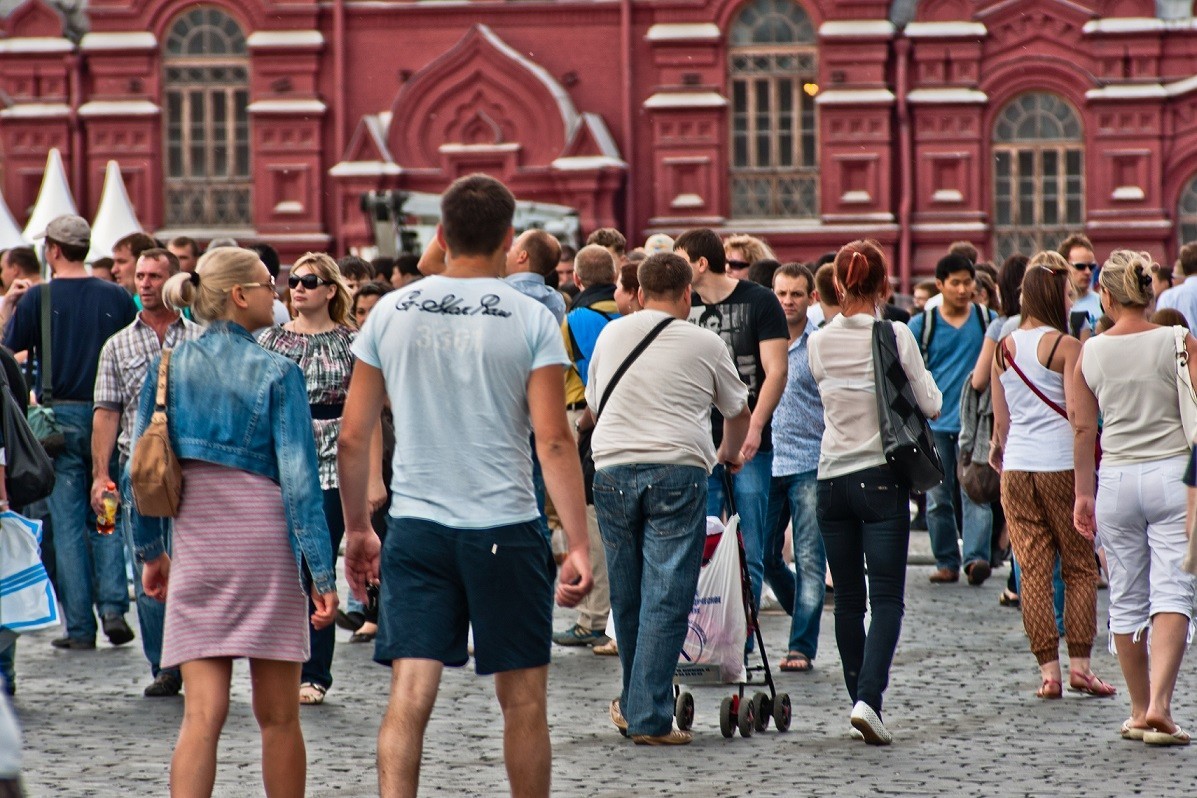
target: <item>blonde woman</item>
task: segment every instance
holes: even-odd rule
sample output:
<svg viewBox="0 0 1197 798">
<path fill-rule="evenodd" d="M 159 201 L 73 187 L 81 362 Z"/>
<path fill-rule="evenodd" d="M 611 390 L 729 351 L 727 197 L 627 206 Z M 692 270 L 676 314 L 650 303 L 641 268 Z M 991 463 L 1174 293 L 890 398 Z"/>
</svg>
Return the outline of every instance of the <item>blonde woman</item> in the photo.
<svg viewBox="0 0 1197 798">
<path fill-rule="evenodd" d="M 190 307 L 196 319 L 210 325 L 200 338 L 177 347 L 170 361 L 167 411 L 171 446 L 183 465 L 183 495 L 173 534 L 173 559 L 165 553 L 158 522 L 133 513 L 134 536 L 146 594 L 167 603 L 161 666 L 180 666 L 186 686 L 183 720 L 171 765 L 171 796 L 210 796 L 214 786 L 218 742 L 227 714 L 233 658 L 249 657 L 253 689 L 253 709 L 262 733 L 262 767 L 266 796 L 296 796 L 304 794 L 307 758 L 295 698 L 302 663 L 309 658 L 309 625 L 328 628 L 337 608 L 332 551 L 320 500 L 315 445 L 306 407 L 303 373 L 291 362 L 258 346 L 248 331 L 273 323 L 274 282 L 256 252 L 221 246 L 200 258 L 196 272 L 176 274 L 164 286 L 164 300 L 175 307 Z M 158 362 L 150 366 L 141 396 L 134 446 L 154 411 Z"/>
<path fill-rule="evenodd" d="M 262 346 L 295 362 L 303 371 L 314 436 L 324 510 L 332 552 L 338 551 L 344 530 L 336 463 L 336 449 L 341 417 L 354 361 L 350 346 L 353 340 L 352 297 L 336 263 L 328 254 L 308 252 L 292 265 L 288 282 L 295 317 L 285 325 L 265 330 L 258 339 Z M 331 668 L 335 644 L 335 630 L 331 627 L 320 629 L 311 629 L 311 659 L 304 665 L 299 693 L 300 704 L 320 705 L 332 683 Z M 377 484 L 372 483 L 371 496 L 385 495 L 379 466 Z"/>
<path fill-rule="evenodd" d="M 1014 551 L 1021 568 L 1020 598 L 1024 626 L 1040 670 L 1041 683 L 1036 697 L 1056 700 L 1063 695 L 1052 575 L 1058 558 L 1061 562 L 1066 604 L 1065 616 L 1070 689 L 1096 696 L 1114 696 L 1115 688 L 1098 678 L 1090 669 L 1090 652 L 1096 632 L 1096 594 L 1098 575 L 1092 544 L 1073 525 L 1074 478 L 1072 449 L 1073 431 L 1066 412 L 1072 387 L 1065 378 L 1073 372 L 1082 344 L 1067 334 L 1071 295 L 1068 263 L 1056 252 L 1040 252 L 1030 261 L 1021 285 L 1021 324 L 999 344 L 991 378 L 995 446 L 991 448 L 990 464 L 1001 473 L 1001 499 Z"/>
<path fill-rule="evenodd" d="M 1077 529 L 1091 537 L 1096 531 L 1106 552 L 1109 570 L 1110 630 L 1130 696 L 1131 714 L 1120 730 L 1121 737 L 1157 745 L 1188 745 L 1191 737 L 1172 719 L 1171 702 L 1193 615 L 1194 586 L 1192 577 L 1181 568 L 1186 548 L 1186 493 L 1183 480 L 1190 450 L 1182 425 L 1176 383 L 1174 328 L 1153 326 L 1144 317 L 1152 298 L 1151 257 L 1146 253 L 1117 250 L 1102 267 L 1098 287 L 1102 308 L 1115 322 L 1108 331 L 1085 342 L 1074 374 L 1070 398 L 1076 436 L 1074 454 L 1076 482 L 1074 520 Z M 1102 467 L 1094 479 L 1094 448 L 1099 414 L 1102 420 Z M 1197 381 L 1197 341 L 1186 335 L 1190 375 Z"/>
</svg>

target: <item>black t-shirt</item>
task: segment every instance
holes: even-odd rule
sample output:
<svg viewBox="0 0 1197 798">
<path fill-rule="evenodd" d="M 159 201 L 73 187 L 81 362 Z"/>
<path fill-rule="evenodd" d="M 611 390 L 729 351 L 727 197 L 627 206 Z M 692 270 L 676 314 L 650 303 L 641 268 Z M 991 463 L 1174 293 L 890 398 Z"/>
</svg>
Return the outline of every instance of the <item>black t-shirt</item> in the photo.
<svg viewBox="0 0 1197 798">
<path fill-rule="evenodd" d="M 741 280 L 726 299 L 716 304 L 704 304 L 696 291 L 694 291 L 689 321 L 719 334 L 727 346 L 741 379 L 748 387 L 750 408 L 755 408 L 765 374 L 760 355 L 760 342 L 773 339 L 788 340 L 788 328 L 784 313 L 776 296 L 767 288 L 746 280 Z M 712 408 L 712 432 L 716 446 L 721 444 L 723 431 L 723 417 Z M 763 428 L 760 451 L 771 451 L 771 422 Z"/>
<path fill-rule="evenodd" d="M 51 383 L 54 400 L 92 401 L 100 351 L 111 335 L 134 322 L 137 311 L 131 296 L 120 286 L 94 277 L 54 279 L 50 292 L 51 312 Z M 35 353 L 40 369 L 41 355 L 41 295 L 44 285 L 40 284 L 31 288 L 20 300 L 4 335 L 4 345 L 14 352 L 27 351 Z M 35 387 L 40 397 L 40 384 Z"/>
</svg>

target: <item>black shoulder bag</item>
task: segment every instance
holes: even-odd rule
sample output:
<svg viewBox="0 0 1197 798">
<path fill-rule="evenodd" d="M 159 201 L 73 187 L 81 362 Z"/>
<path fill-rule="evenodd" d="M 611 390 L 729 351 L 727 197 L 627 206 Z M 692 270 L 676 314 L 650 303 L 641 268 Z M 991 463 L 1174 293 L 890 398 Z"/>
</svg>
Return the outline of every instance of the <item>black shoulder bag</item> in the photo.
<svg viewBox="0 0 1197 798">
<path fill-rule="evenodd" d="M 613 375 L 603 394 L 591 428 L 578 434 L 577 444 L 582 467 L 587 504 L 594 504 L 593 489 L 595 467 L 591 447 L 591 438 L 612 391 L 627 370 L 649 345 L 676 318 L 670 317 L 663 320 L 650 331 L 645 337 L 628 355 Z"/>
<path fill-rule="evenodd" d="M 6 458 L 5 481 L 8 500 L 13 508 L 23 508 L 50 495 L 55 483 L 55 473 L 52 460 L 34 435 L 17 400 L 2 368 L 0 368 L 0 426 Z M 25 390 L 24 386 L 18 386 L 18 390 Z"/>
<path fill-rule="evenodd" d="M 873 327 L 872 343 L 878 415 L 882 447 L 889 464 L 897 476 L 907 482 L 914 491 L 924 492 L 940 484 L 944 477 L 944 470 L 926 417 L 918 406 L 899 355 L 893 324 L 887 321 L 876 321 Z"/>
</svg>

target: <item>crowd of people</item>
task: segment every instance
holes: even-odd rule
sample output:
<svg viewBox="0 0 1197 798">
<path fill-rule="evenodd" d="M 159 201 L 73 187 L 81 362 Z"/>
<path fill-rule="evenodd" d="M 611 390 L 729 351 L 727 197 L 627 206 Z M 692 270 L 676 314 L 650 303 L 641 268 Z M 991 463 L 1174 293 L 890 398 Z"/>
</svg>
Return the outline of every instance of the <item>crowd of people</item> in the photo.
<svg viewBox="0 0 1197 798">
<path fill-rule="evenodd" d="M 1119 691 L 1090 668 L 1099 587 L 1109 584 L 1109 629 L 1131 706 L 1118 735 L 1154 745 L 1187 745 L 1191 738 L 1171 716 L 1171 698 L 1193 619 L 1196 560 L 1185 486 L 1197 486 L 1197 395 L 1197 244 L 1181 249 L 1182 284 L 1146 253 L 1117 249 L 1100 265 L 1088 238 L 1073 234 L 1056 250 L 1013 256 L 995 270 L 966 241 L 954 244 L 901 308 L 883 248 L 857 239 L 809 264 L 779 261 L 763 239 L 697 228 L 632 247 L 617 229 L 597 229 L 577 252 L 541 229 L 513 233 L 514 196 L 498 180 L 477 174 L 457 180 L 443 195 L 441 223 L 423 255 L 373 261 L 308 252 L 291 264 L 282 293 L 278 253 L 228 240 L 159 242 L 139 232 L 117 242 L 111 262 L 84 265 L 91 230 L 77 215 L 55 218 L 43 234 L 47 282 L 33 248 L 0 252 L 2 342 L 23 364 L 35 400 L 51 408 L 65 443 L 53 458 L 57 481 L 48 501 L 18 509 L 45 524 L 45 558 L 62 600 L 65 633 L 50 645 L 73 652 L 132 642 L 126 568 L 134 568 L 138 625 L 155 698 L 184 694 L 186 706 L 171 768 L 172 795 L 211 795 L 234 658 L 249 658 L 267 795 L 302 795 L 307 769 L 299 706 L 323 704 L 333 684 L 334 624 L 391 669 L 391 696 L 377 740 L 380 795 L 415 795 L 425 732 L 445 665 L 493 675 L 504 722 L 504 755 L 513 795 L 548 795 L 551 765 L 545 693 L 552 646 L 590 646 L 623 666 L 609 720 L 637 745 L 685 745 L 693 734 L 675 726 L 672 681 L 699 578 L 708 518 L 739 513 L 751 602 L 771 593 L 792 619 L 780 670 L 803 673 L 815 667 L 823 605 L 830 590 L 852 736 L 877 746 L 891 743 L 882 704 L 901 630 L 911 527 L 925 523 L 935 560 L 930 583 L 980 585 L 1009 563 L 1001 605 L 1018 607 L 1039 672 L 1037 699 L 1061 698 L 1060 637 L 1068 644 L 1068 689 L 1103 698 Z M 880 321 L 889 322 L 913 410 L 926 419 L 944 479 L 921 497 L 884 448 L 874 343 Z M 181 504 L 171 520 L 141 513 L 130 462 L 154 415 L 164 415 L 183 476 Z M 16 646 L 4 638 L 0 675 L 11 695 L 17 687 Z M 119 496 L 118 536 L 96 528 L 112 485 Z M 571 626 L 553 631 L 552 601 L 578 610 Z M 337 597 L 335 567 L 341 545 L 352 596 Z"/>
</svg>

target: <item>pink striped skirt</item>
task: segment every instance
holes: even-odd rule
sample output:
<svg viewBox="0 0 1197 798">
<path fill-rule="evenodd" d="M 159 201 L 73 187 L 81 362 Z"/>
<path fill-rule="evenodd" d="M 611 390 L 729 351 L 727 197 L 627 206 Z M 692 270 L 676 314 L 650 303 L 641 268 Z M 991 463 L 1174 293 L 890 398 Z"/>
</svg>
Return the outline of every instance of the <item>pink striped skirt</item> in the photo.
<svg viewBox="0 0 1197 798">
<path fill-rule="evenodd" d="M 168 587 L 161 666 L 170 667 L 198 658 L 237 657 L 302 662 L 309 658 L 309 622 L 306 596 L 300 587 L 300 576 L 290 544 L 280 487 L 270 479 L 238 469 L 192 460 L 183 462 L 184 490 L 179 513 L 174 522 L 172 562 Z"/>
</svg>

